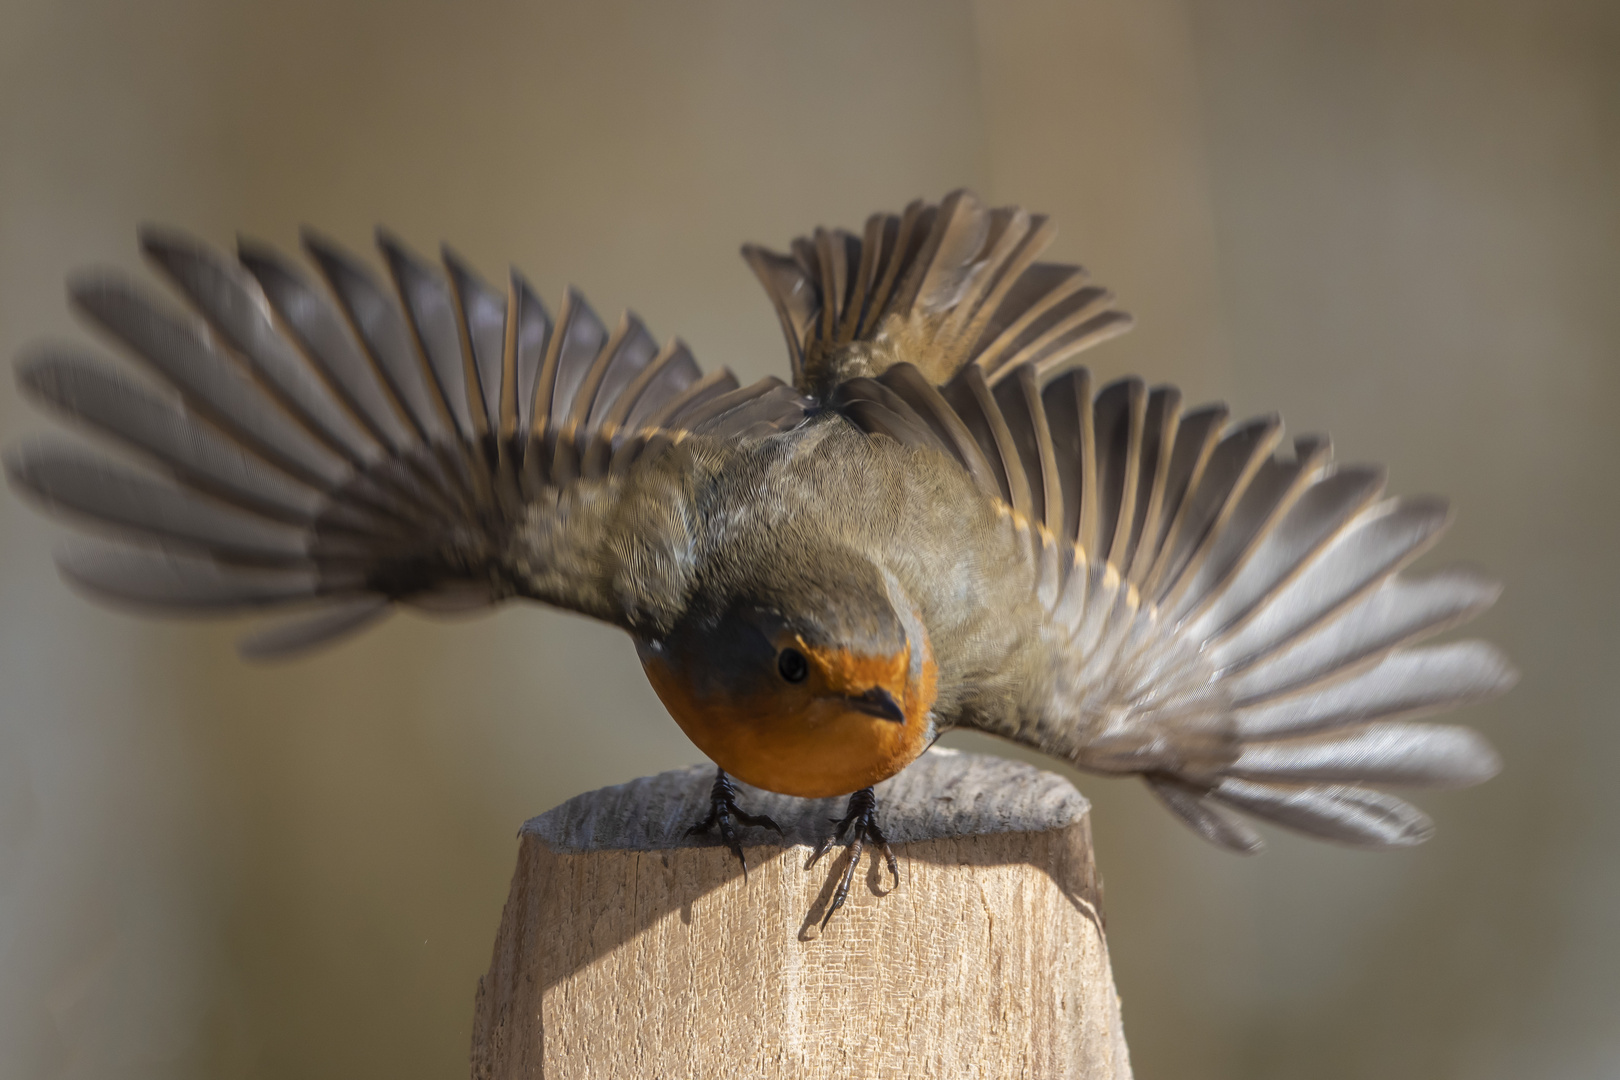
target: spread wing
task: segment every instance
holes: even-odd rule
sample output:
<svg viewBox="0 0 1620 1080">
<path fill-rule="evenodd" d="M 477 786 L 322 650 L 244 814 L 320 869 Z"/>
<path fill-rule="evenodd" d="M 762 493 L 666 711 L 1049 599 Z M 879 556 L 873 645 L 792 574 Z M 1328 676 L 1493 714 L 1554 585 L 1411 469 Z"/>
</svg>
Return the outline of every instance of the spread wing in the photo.
<svg viewBox="0 0 1620 1080">
<path fill-rule="evenodd" d="M 1446 504 L 1434 498 L 1385 498 L 1383 470 L 1335 463 L 1326 439 L 1285 440 L 1276 416 L 1234 424 L 1220 404 L 1184 412 L 1178 390 L 1127 379 L 1095 390 L 1073 355 L 1128 325 L 1078 269 L 1035 263 L 1031 252 L 1049 238 L 1044 220 L 1015 210 L 988 211 L 960 192 L 940 205 L 872 219 L 863 240 L 824 231 L 795 244 L 792 258 L 749 253 L 777 304 L 795 359 L 795 379 L 868 433 L 931 448 L 959 462 L 986 495 L 1004 503 L 1031 546 L 1038 573 L 1032 584 L 1065 646 L 1057 680 L 1063 709 L 1031 723 L 1008 717 L 988 730 L 1099 772 L 1140 773 L 1168 807 L 1204 837 L 1234 850 L 1257 851 L 1261 840 L 1233 809 L 1320 837 L 1375 847 L 1426 839 L 1431 827 L 1420 811 L 1367 785 L 1463 785 L 1484 780 L 1498 768 L 1494 751 L 1469 729 L 1413 722 L 1419 717 L 1500 693 L 1516 678 L 1504 656 L 1483 641 L 1420 644 L 1489 607 L 1500 590 L 1467 568 L 1410 577 L 1401 570 L 1436 540 L 1447 522 Z"/>
<path fill-rule="evenodd" d="M 146 379 L 70 348 L 42 347 L 18 365 L 21 385 L 36 401 L 133 454 L 129 465 L 59 440 L 30 445 L 8 456 L 8 473 L 16 486 L 110 539 L 71 547 L 58 556 L 64 575 L 93 594 L 112 601 L 168 611 L 221 612 L 300 606 L 302 615 L 245 641 L 249 653 L 274 654 L 305 648 L 366 625 L 403 601 L 430 607 L 479 606 L 519 594 L 612 619 L 615 602 L 581 579 L 538 593 L 526 589 L 510 566 L 513 535 L 538 516 L 566 533 L 568 506 L 609 478 L 635 469 L 689 432 L 735 437 L 794 423 L 804 414 L 801 400 L 776 379 L 742 389 L 725 369 L 705 377 L 679 340 L 661 347 L 632 313 L 611 329 L 570 289 L 554 317 L 518 273 L 498 292 L 447 250 L 441 271 L 379 233 L 388 285 L 354 256 L 311 234 L 304 243 L 327 287 L 319 289 L 295 264 L 266 247 L 244 243 L 236 260 L 169 231 L 145 230 L 142 248 L 192 309 L 185 313 L 113 274 L 87 274 L 69 284 L 77 310 L 141 361 Z"/>
</svg>

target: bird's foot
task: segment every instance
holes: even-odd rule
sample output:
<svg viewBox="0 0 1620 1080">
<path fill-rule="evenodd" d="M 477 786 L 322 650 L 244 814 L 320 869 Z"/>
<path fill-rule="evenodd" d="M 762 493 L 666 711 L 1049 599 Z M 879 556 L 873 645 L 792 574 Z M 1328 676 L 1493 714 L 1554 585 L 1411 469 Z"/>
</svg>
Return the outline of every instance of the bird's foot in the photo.
<svg viewBox="0 0 1620 1080">
<path fill-rule="evenodd" d="M 710 810 L 708 816 L 687 830 L 686 836 L 708 833 L 717 827 L 725 844 L 740 862 L 746 881 L 748 868 L 741 844 L 733 820 L 747 826 L 768 828 L 781 835 L 782 829 L 769 816 L 750 814 L 740 809 L 736 803 L 736 788 L 724 771 L 718 770 L 711 792 Z"/>
<path fill-rule="evenodd" d="M 823 840 L 814 851 L 807 866 L 813 866 L 835 843 L 844 841 L 845 833 L 851 831 L 849 861 L 820 923 L 823 929 L 838 909 L 843 906 L 858 867 L 865 844 L 874 845 L 874 860 L 880 850 L 896 887 L 899 883 L 898 863 L 890 845 L 877 823 L 877 801 L 873 788 L 868 787 L 851 795 L 843 819 L 831 819 L 837 824 L 834 833 Z"/>
</svg>

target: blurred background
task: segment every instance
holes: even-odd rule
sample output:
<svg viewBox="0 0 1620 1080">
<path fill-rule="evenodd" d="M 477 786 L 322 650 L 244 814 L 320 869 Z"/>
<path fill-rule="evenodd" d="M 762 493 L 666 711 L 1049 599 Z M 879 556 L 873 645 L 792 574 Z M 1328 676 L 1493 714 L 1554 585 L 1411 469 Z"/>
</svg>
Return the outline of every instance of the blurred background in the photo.
<svg viewBox="0 0 1620 1080">
<path fill-rule="evenodd" d="M 775 318 L 735 250 L 964 186 L 1056 216 L 1059 258 L 1085 262 L 1139 318 L 1134 333 L 1091 354 L 1094 371 L 1181 383 L 1191 402 L 1224 397 L 1239 415 L 1281 410 L 1294 432 L 1331 430 L 1342 458 L 1387 461 L 1394 491 L 1450 494 L 1456 521 L 1437 557 L 1483 564 L 1507 582 L 1503 601 L 1474 627 L 1507 648 L 1525 674 L 1512 695 L 1464 713 L 1503 749 L 1507 770 L 1487 787 L 1421 798 L 1440 830 L 1422 849 L 1373 856 L 1276 836 L 1267 855 L 1244 861 L 1203 846 L 1131 782 L 1077 778 L 1093 801 L 1112 952 L 1141 1078 L 1620 1078 L 1620 752 L 1615 468 L 1620 459 L 1620 8 L 1606 0 L 929 0 L 922 2 L 457 3 L 4 0 L 0 14 L 0 355 L 49 336 L 85 341 L 63 304 L 63 275 L 91 263 L 136 268 L 135 225 L 162 220 L 226 245 L 238 231 L 289 246 L 305 221 L 359 247 L 381 221 L 424 250 L 447 238 L 492 277 L 519 263 L 550 300 L 576 282 L 606 316 L 632 303 L 653 330 L 750 379 L 785 368 Z M 147 623 L 91 607 L 58 582 L 49 560 L 53 529 L 9 494 L 0 495 L 0 1073 L 7 1077 L 193 1080 L 462 1076 L 475 982 L 486 966 L 523 819 L 581 791 L 696 760 L 615 631 L 531 607 L 457 625 L 405 616 L 317 658 L 269 668 L 236 659 L 233 626 Z M 4 442 L 46 425 L 0 387 Z"/>
</svg>

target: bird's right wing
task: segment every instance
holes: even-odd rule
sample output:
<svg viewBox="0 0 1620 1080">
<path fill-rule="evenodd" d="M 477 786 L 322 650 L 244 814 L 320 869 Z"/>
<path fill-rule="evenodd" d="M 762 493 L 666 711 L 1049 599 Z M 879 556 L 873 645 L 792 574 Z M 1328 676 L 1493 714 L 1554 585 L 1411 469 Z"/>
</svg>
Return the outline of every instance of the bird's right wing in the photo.
<svg viewBox="0 0 1620 1080">
<path fill-rule="evenodd" d="M 378 237 L 392 283 L 385 287 L 360 261 L 314 235 L 304 239 L 328 289 L 317 288 L 294 264 L 267 248 L 244 243 L 237 261 L 171 232 L 146 230 L 142 247 L 195 312 L 181 313 L 113 274 L 84 275 L 69 285 L 76 308 L 141 361 L 154 380 L 137 379 L 69 347 L 41 347 L 19 365 L 20 384 L 36 401 L 131 452 L 146 469 L 132 469 L 59 441 L 35 443 L 7 456 L 11 481 L 50 508 L 110 535 L 113 541 L 81 544 L 58 555 L 64 575 L 93 594 L 120 603 L 172 611 L 226 612 L 303 605 L 303 616 L 249 639 L 245 651 L 271 655 L 307 647 L 365 625 L 401 600 L 429 607 L 477 606 L 519 594 L 615 621 L 619 602 L 590 575 L 559 567 L 539 589 L 511 565 L 514 534 L 537 523 L 566 536 L 572 518 L 620 477 L 693 431 L 728 438 L 776 430 L 803 417 L 803 401 L 776 379 L 744 388 L 724 369 L 706 377 L 678 340 L 661 348 L 632 314 L 611 331 L 572 289 L 554 319 L 516 271 L 503 293 L 493 290 L 447 250 L 443 274 L 384 234 Z"/>
</svg>

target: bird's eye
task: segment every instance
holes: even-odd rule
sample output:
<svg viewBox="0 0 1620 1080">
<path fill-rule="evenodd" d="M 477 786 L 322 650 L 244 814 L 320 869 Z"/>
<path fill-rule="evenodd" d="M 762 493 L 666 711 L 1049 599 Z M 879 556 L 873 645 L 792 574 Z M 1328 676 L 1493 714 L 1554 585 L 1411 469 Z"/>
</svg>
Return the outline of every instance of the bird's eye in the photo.
<svg viewBox="0 0 1620 1080">
<path fill-rule="evenodd" d="M 793 648 L 786 648 L 779 653 L 777 666 L 780 676 L 790 683 L 799 683 L 804 681 L 809 673 L 807 660 L 803 653 Z"/>
</svg>

